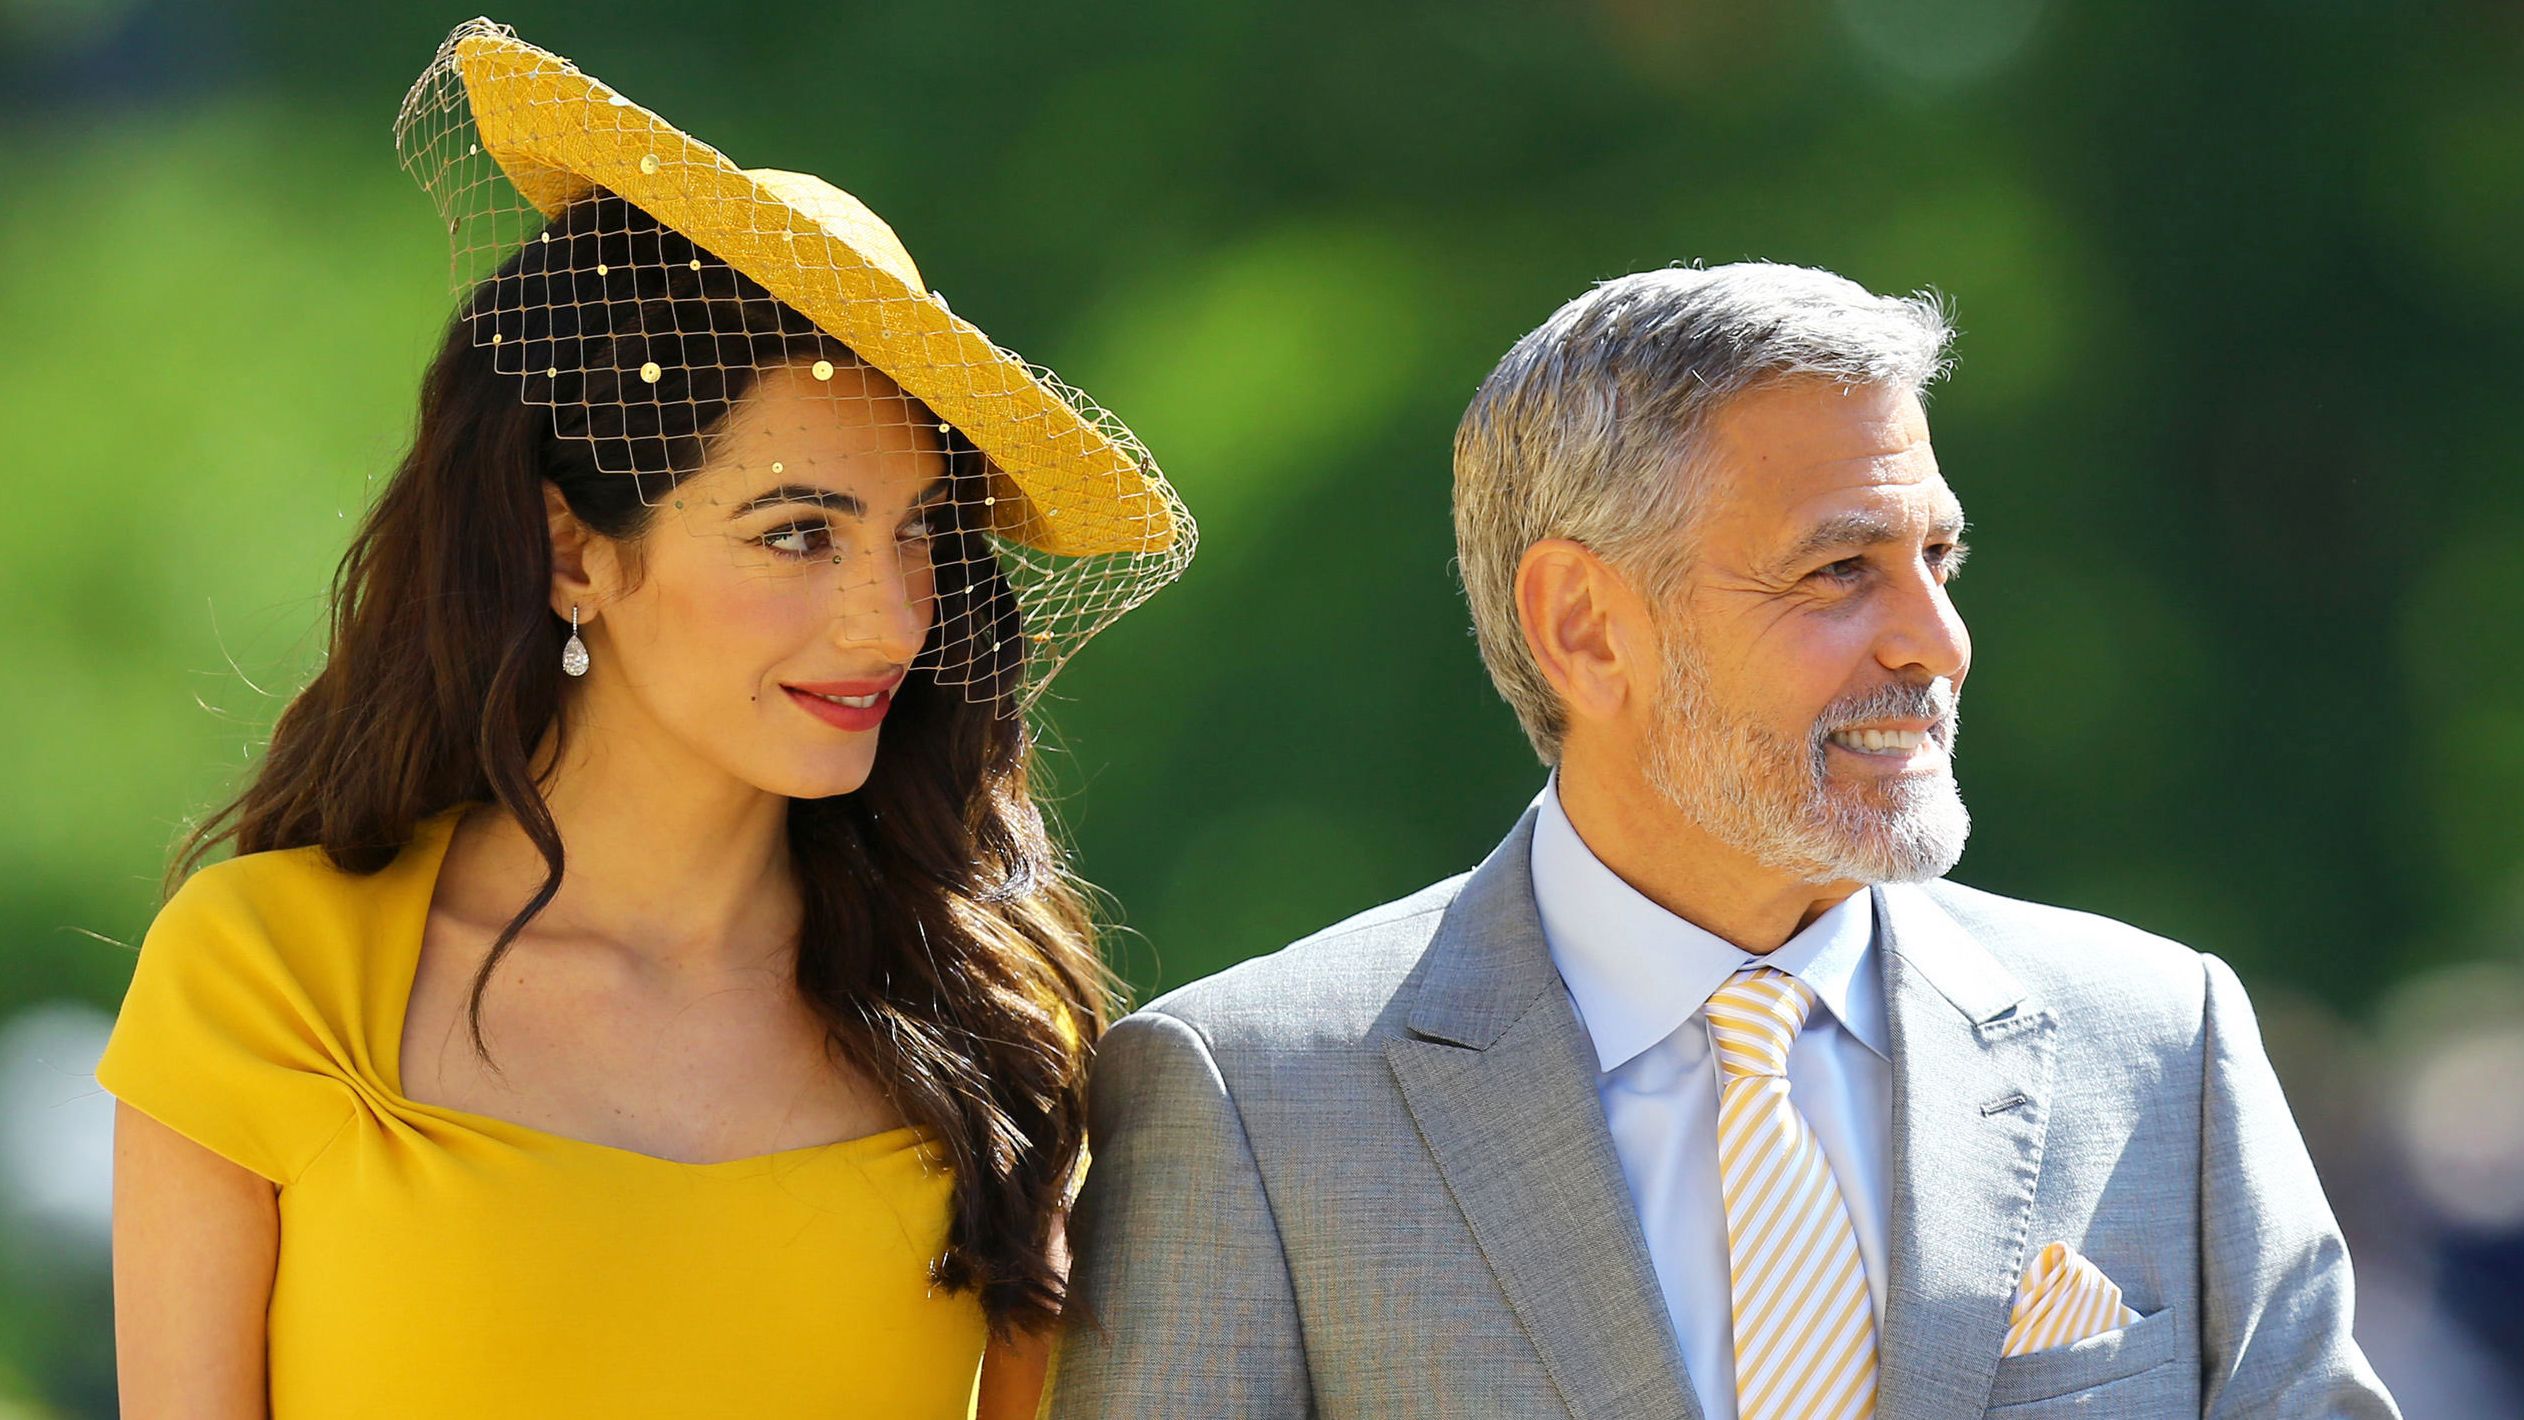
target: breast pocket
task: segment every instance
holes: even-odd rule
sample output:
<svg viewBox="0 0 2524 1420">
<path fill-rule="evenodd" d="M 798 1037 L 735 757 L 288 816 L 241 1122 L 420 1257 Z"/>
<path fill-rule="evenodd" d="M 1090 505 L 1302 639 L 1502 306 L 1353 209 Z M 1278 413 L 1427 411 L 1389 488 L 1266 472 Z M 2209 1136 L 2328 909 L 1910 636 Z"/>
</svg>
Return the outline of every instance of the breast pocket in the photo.
<svg viewBox="0 0 2524 1420">
<path fill-rule="evenodd" d="M 2125 1326 L 2068 1345 L 1999 1360 L 1987 1414 L 2017 1420 L 2082 1413 L 2107 1413 L 2117 1417 L 2197 1413 L 2197 1376 L 2176 1363 L 2183 1353 L 2178 1310 L 2169 1306 Z"/>
</svg>

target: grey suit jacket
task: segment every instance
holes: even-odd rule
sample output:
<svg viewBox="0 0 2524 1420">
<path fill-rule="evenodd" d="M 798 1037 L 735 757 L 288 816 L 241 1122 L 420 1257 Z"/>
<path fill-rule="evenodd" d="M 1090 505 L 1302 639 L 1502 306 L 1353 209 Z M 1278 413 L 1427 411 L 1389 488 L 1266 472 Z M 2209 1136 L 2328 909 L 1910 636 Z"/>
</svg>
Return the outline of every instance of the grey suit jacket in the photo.
<svg viewBox="0 0 2524 1420">
<path fill-rule="evenodd" d="M 1094 1160 L 1071 1227 L 1081 1311 L 1059 1350 L 1048 1412 L 1057 1417 L 1699 1416 L 1596 1095 L 1596 1064 L 1545 949 L 1530 884 L 1531 813 L 1480 868 L 1165 997 L 1116 1026 L 1098 1050 L 1091 1123 Z M 1942 884 L 1878 889 L 1879 942 L 1893 1046 L 1890 1249 L 1876 1414 L 1886 1420 L 2003 1416 L 2394 1416 L 2395 1409 L 2352 1339 L 2350 1263 L 2235 976 L 2218 960 L 2108 920 Z M 2141 1321 L 2064 1349 L 2001 1359 L 2014 1287 L 2033 1251 L 2054 1240 L 2075 1246 L 2119 1284 Z"/>
</svg>

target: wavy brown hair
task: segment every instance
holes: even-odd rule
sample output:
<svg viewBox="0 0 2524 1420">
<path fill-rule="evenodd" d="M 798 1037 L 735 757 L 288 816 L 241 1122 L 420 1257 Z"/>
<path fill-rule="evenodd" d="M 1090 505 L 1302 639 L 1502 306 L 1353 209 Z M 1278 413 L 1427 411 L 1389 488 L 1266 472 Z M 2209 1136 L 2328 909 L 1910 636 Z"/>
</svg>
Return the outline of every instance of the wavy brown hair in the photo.
<svg viewBox="0 0 2524 1420">
<path fill-rule="evenodd" d="M 665 493 L 701 468 L 712 435 L 766 367 L 855 356 L 759 285 L 622 199 L 601 190 L 571 207 L 466 299 L 423 379 L 415 440 L 345 553 L 333 580 L 328 661 L 282 713 L 252 782 L 190 831 L 169 870 L 169 891 L 223 843 L 240 853 L 315 846 L 344 871 L 370 874 L 390 864 L 425 819 L 465 802 L 494 802 L 517 820 L 546 863 L 544 882 L 501 931 L 472 985 L 468 1020 L 482 1054 L 481 1002 L 497 963 L 559 890 L 567 857 L 532 756 L 561 727 L 563 623 L 549 609 L 551 546 L 542 488 L 554 485 L 578 518 L 634 555 Z M 1088 903 L 1029 788 L 1030 732 L 1016 696 L 1026 664 L 1018 606 L 980 531 L 942 529 L 932 639 L 901 685 L 870 778 L 857 793 L 789 803 L 789 850 L 805 902 L 795 980 L 842 1054 L 888 1088 L 897 1109 L 928 1132 L 953 1172 L 952 1222 L 937 1281 L 977 1295 L 995 1331 L 1047 1325 L 1065 1299 L 1048 1241 L 1083 1148 L 1085 1059 L 1105 1021 L 1111 979 L 1097 957 Z M 959 484 L 987 475 L 980 453 L 952 434 L 947 455 Z M 992 672 L 977 686 L 939 682 L 942 655 Z M 632 373 L 654 360 L 665 374 L 653 384 Z"/>
</svg>

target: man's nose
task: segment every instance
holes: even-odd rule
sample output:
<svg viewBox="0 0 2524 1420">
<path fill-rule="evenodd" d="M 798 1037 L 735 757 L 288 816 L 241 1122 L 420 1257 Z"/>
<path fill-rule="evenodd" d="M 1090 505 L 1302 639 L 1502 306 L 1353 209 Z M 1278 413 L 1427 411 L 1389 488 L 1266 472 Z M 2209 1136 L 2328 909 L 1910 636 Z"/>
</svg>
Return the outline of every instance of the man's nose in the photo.
<svg viewBox="0 0 2524 1420">
<path fill-rule="evenodd" d="M 1969 668 L 1971 649 L 1968 631 L 1946 588 L 1926 565 L 1918 563 L 1893 594 L 1893 604 L 1878 646 L 1878 659 L 1887 669 L 1961 681 Z"/>
</svg>

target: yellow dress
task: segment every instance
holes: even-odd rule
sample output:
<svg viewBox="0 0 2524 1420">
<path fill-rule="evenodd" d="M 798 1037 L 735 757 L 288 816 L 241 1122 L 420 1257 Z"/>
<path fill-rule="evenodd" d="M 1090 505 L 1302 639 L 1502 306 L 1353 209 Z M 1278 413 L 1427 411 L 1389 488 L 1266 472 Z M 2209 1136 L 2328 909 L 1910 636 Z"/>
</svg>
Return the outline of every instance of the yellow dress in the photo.
<svg viewBox="0 0 2524 1420">
<path fill-rule="evenodd" d="M 335 870 L 315 848 L 246 855 L 196 872 L 154 922 L 96 1078 L 118 1098 L 278 1185 L 281 1243 L 268 1320 L 269 1385 L 274 1420 L 350 1420 L 354 1417 L 922 1417 L 970 1415 L 986 1331 L 977 1299 L 929 1285 L 949 1227 L 949 1175 L 916 1128 L 715 1164 L 686 1164 L 407 1099 L 400 1090 L 399 1040 L 428 907 L 457 813 L 431 819 L 389 867 L 367 878 Z"/>
</svg>

